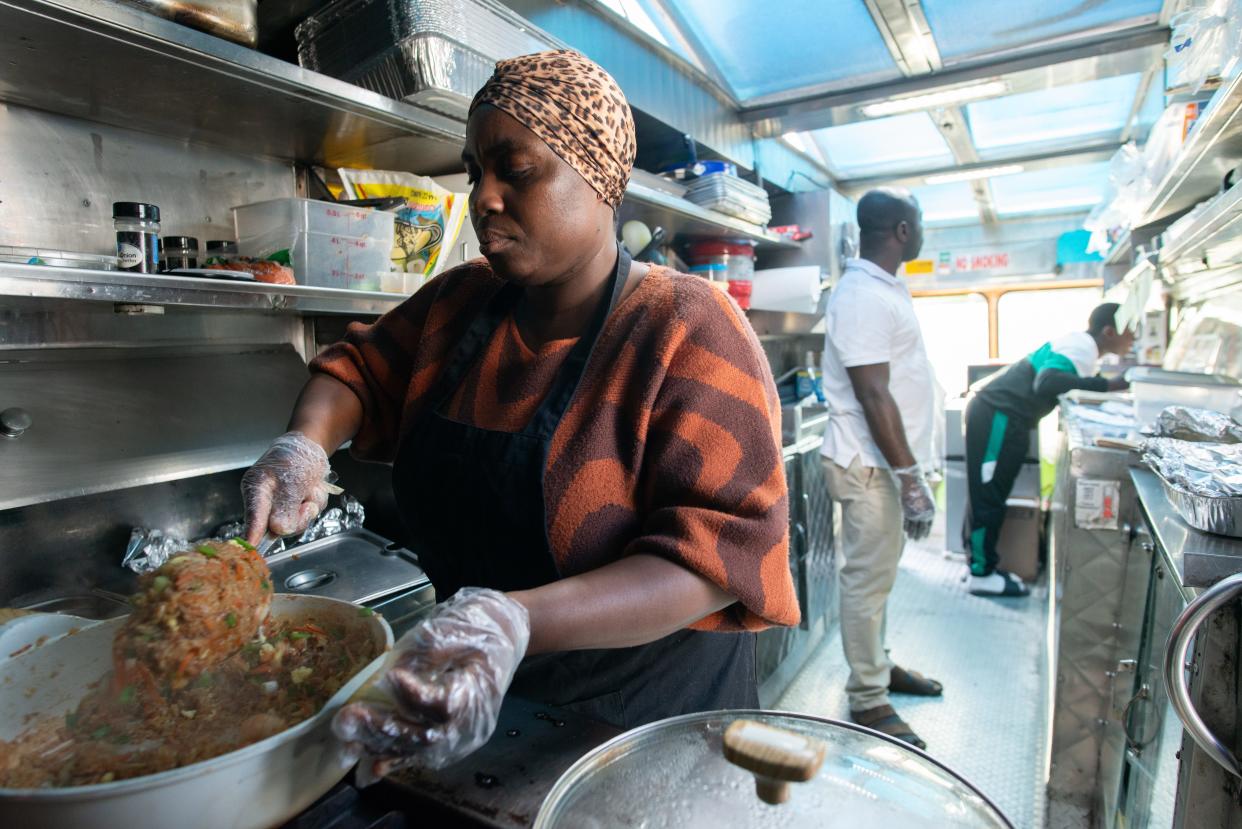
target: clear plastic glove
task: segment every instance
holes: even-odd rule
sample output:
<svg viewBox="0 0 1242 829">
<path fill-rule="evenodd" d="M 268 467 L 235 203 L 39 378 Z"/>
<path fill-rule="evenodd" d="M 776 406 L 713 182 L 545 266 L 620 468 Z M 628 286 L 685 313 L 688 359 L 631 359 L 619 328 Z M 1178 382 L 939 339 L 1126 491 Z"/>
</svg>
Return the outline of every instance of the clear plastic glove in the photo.
<svg viewBox="0 0 1242 829">
<path fill-rule="evenodd" d="M 917 464 L 904 468 L 894 469 L 900 488 L 900 497 L 904 520 L 903 529 L 909 538 L 916 541 L 927 537 L 930 532 L 935 513 L 935 505 L 932 491 L 919 465 Z"/>
<path fill-rule="evenodd" d="M 265 452 L 243 476 L 241 486 L 245 513 L 246 537 L 250 544 L 258 545 L 266 531 L 280 537 L 302 532 L 327 504 L 329 494 L 342 491 L 329 482 L 330 470 L 328 458 L 323 448 L 300 432 L 292 431 L 277 438 Z"/>
<path fill-rule="evenodd" d="M 437 770 L 461 759 L 485 744 L 495 729 L 501 702 L 525 653 L 530 633 L 528 612 L 523 605 L 494 590 L 466 587 L 433 610 L 432 615 L 397 641 L 386 672 L 337 713 L 333 721 L 333 733 L 361 757 L 357 781 L 364 786 L 396 769 L 414 764 Z"/>
</svg>

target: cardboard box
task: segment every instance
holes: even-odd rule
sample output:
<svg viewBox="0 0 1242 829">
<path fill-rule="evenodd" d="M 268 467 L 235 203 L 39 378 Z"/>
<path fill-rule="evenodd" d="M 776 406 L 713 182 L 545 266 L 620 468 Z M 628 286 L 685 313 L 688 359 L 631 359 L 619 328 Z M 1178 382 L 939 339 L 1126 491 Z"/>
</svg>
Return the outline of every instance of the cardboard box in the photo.
<svg viewBox="0 0 1242 829">
<path fill-rule="evenodd" d="M 1011 572 L 1029 584 L 1038 578 L 1040 567 L 1040 539 L 1042 519 L 1038 500 L 1012 498 L 1007 501 L 1006 517 L 997 542 L 1000 569 Z"/>
</svg>

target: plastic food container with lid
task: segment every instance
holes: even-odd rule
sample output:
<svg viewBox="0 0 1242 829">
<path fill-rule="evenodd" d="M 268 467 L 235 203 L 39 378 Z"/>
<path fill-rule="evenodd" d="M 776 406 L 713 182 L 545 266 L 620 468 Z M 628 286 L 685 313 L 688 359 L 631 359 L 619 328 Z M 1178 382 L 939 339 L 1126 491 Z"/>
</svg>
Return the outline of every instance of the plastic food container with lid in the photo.
<svg viewBox="0 0 1242 829">
<path fill-rule="evenodd" d="M 0 245 L 0 262 L 16 264 L 95 270 L 113 271 L 118 269 L 118 257 L 111 255 L 66 251 L 46 248 Z"/>
<path fill-rule="evenodd" d="M 1172 405 L 1180 405 L 1213 410 L 1230 416 L 1242 410 L 1242 384 L 1230 377 L 1139 366 L 1129 369 L 1125 375 L 1131 386 L 1137 423 L 1141 429 L 1155 422 L 1165 407 Z"/>
<path fill-rule="evenodd" d="M 710 274 L 709 278 L 729 280 L 749 280 L 754 276 L 755 260 L 754 247 L 750 243 L 719 240 L 702 240 L 691 243 L 687 252 L 689 265 L 692 273 L 699 272 Z"/>
<path fill-rule="evenodd" d="M 300 285 L 374 291 L 381 290 L 381 276 L 390 271 L 395 222 L 394 214 L 366 208 L 299 198 L 283 198 L 233 208 L 238 250 L 241 256 L 282 259 L 287 256 Z"/>
<path fill-rule="evenodd" d="M 722 827 L 859 827 L 899 827 L 906 829 L 1000 829 L 1013 827 L 1001 811 L 971 784 L 929 756 L 899 741 L 854 725 L 797 714 L 744 710 L 695 713 L 663 720 L 631 730 L 589 752 L 566 771 L 547 795 L 534 822 L 534 829 L 598 829 L 621 826 L 667 826 L 682 829 L 718 829 Z"/>
</svg>

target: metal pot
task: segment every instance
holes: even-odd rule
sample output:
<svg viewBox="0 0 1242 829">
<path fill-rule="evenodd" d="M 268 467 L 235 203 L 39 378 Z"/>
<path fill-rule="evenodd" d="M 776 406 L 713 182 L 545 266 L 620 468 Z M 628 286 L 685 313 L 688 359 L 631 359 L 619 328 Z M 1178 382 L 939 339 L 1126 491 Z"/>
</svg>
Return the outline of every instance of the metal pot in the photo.
<svg viewBox="0 0 1242 829">
<path fill-rule="evenodd" d="M 386 653 L 381 653 L 335 694 L 317 715 L 272 737 L 212 759 L 157 774 L 98 785 L 50 789 L 0 789 L 0 825 L 32 829 L 80 826 L 120 826 L 129 829 L 214 829 L 225 825 L 237 829 L 277 826 L 306 808 L 345 776 L 353 761 L 329 730 L 333 713 L 383 665 Z M 0 665 L 0 739 L 11 739 L 27 725 L 30 716 L 62 715 L 72 711 L 91 683 L 99 681 L 111 668 L 111 644 L 123 620 L 113 618 L 31 648 Z M 273 619 L 292 618 L 354 629 L 364 626 L 380 651 L 387 652 L 393 645 L 392 631 L 380 615 L 362 615 L 356 605 L 324 597 L 276 594 L 270 612 Z"/>
<path fill-rule="evenodd" d="M 791 713 L 739 710 L 690 714 L 659 721 L 624 733 L 584 756 L 565 772 L 545 798 L 533 829 L 593 829 L 617 826 L 674 826 L 686 829 L 729 827 L 867 827 L 900 826 L 906 829 L 964 827 L 1012 828 L 1008 820 L 981 792 L 930 756 L 896 740 L 855 725 Z"/>
<path fill-rule="evenodd" d="M 258 37 L 258 0 L 121 0 L 127 4 L 144 11 L 252 48 L 256 48 Z"/>
</svg>

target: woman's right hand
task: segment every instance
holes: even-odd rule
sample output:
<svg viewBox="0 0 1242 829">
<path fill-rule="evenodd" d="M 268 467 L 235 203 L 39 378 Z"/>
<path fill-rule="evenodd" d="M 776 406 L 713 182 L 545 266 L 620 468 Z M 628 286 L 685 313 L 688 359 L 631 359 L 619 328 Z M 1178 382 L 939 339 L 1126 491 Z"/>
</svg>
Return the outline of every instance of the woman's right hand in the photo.
<svg viewBox="0 0 1242 829">
<path fill-rule="evenodd" d="M 267 531 L 280 537 L 303 531 L 325 506 L 330 493 L 336 489 L 327 481 L 330 470 L 328 458 L 323 448 L 300 432 L 292 431 L 277 438 L 242 478 L 241 485 L 245 516 L 247 542 L 257 546 Z"/>
<path fill-rule="evenodd" d="M 503 593 L 485 588 L 464 588 L 434 608 L 430 615 L 396 642 L 385 674 L 337 712 L 332 723 L 335 735 L 363 757 L 358 769 L 358 780 L 363 786 L 393 770 L 414 764 L 438 770 L 466 756 L 486 743 L 495 730 L 501 703 L 530 641 L 530 616 L 525 606 Z"/>
</svg>

